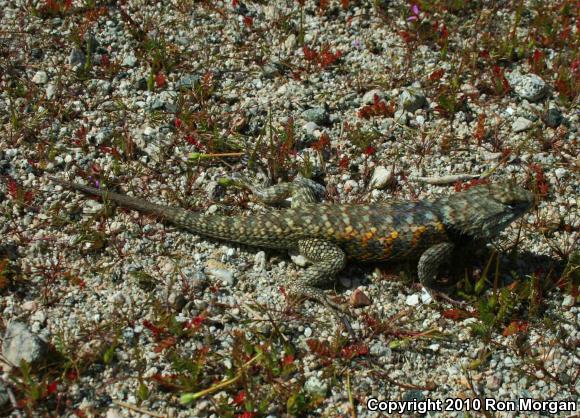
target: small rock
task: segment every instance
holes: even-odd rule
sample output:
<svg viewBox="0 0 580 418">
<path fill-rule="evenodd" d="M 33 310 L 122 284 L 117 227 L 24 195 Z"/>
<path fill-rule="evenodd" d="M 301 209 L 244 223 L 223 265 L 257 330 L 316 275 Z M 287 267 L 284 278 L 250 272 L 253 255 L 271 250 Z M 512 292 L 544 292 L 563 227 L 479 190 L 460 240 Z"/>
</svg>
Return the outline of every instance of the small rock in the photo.
<svg viewBox="0 0 580 418">
<path fill-rule="evenodd" d="M 169 296 L 168 301 L 176 312 L 180 312 L 186 304 L 187 302 L 186 298 L 181 294 L 179 293 L 173 293 Z"/>
<path fill-rule="evenodd" d="M 315 133 L 315 131 L 319 129 L 319 127 L 316 123 L 312 122 L 308 122 L 303 126 L 304 132 L 305 130 L 306 135 L 314 137 Z"/>
<path fill-rule="evenodd" d="M 499 389 L 503 381 L 503 376 L 499 373 L 495 373 L 492 375 L 487 377 L 486 382 L 487 389 L 490 390 L 494 391 Z"/>
<path fill-rule="evenodd" d="M 560 180 L 564 179 L 567 175 L 568 174 L 568 170 L 562 167 L 555 169 L 554 173 L 557 179 Z"/>
<path fill-rule="evenodd" d="M 210 205 L 206 212 L 208 214 L 214 214 L 218 212 L 219 211 L 219 207 L 217 205 L 213 204 L 214 205 Z"/>
<path fill-rule="evenodd" d="M 73 48 L 70 53 L 68 59 L 68 64 L 73 67 L 77 65 L 81 65 L 84 64 L 85 60 L 85 55 L 83 51 L 77 48 Z"/>
<path fill-rule="evenodd" d="M 462 92 L 468 95 L 478 95 L 479 92 L 477 88 L 473 85 L 469 83 L 463 83 L 460 88 Z"/>
<path fill-rule="evenodd" d="M 358 183 L 354 180 L 350 179 L 345 182 L 343 188 L 344 192 L 349 193 L 358 191 Z"/>
<path fill-rule="evenodd" d="M 116 306 L 122 306 L 126 303 L 126 299 L 124 294 L 122 293 L 124 292 L 117 292 L 108 297 L 108 302 L 109 302 Z"/>
<path fill-rule="evenodd" d="M 131 54 L 125 55 L 121 64 L 124 67 L 135 67 L 137 63 L 137 59 L 133 53 L 129 53 Z"/>
<path fill-rule="evenodd" d="M 188 275 L 190 278 L 191 286 L 195 289 L 199 290 L 206 286 L 208 280 L 206 275 L 205 274 L 202 269 L 198 269 L 192 274 Z"/>
<path fill-rule="evenodd" d="M 564 371 L 558 374 L 558 378 L 562 384 L 567 384 L 571 382 L 571 378 L 569 374 Z"/>
<path fill-rule="evenodd" d="M 102 129 L 95 135 L 94 134 L 94 138 L 96 145 L 101 145 L 113 136 L 113 131 L 110 127 L 106 127 Z"/>
<path fill-rule="evenodd" d="M 216 269 L 227 269 L 227 266 L 222 262 L 212 258 L 208 260 L 207 259 L 206 265 L 207 269 L 211 269 L 209 270 Z"/>
<path fill-rule="evenodd" d="M 192 89 L 196 87 L 200 84 L 200 78 L 198 75 L 194 74 L 184 74 L 176 84 L 176 90 L 179 90 L 181 88 L 188 89 Z"/>
<path fill-rule="evenodd" d="M 430 345 L 427 348 L 434 352 L 438 352 L 440 348 L 440 344 L 434 343 Z"/>
<path fill-rule="evenodd" d="M 224 285 L 229 286 L 233 286 L 235 283 L 235 279 L 234 274 L 230 270 L 222 269 L 211 269 L 207 272 L 211 275 L 216 279 L 221 281 Z"/>
<path fill-rule="evenodd" d="M 32 311 L 36 310 L 38 306 L 36 301 L 32 300 L 31 301 L 27 301 L 23 303 L 22 302 L 21 308 L 26 311 Z"/>
<path fill-rule="evenodd" d="M 158 98 L 155 98 L 153 102 L 151 103 L 150 108 L 151 111 L 155 111 L 163 109 L 164 105 L 163 101 Z"/>
<path fill-rule="evenodd" d="M 291 260 L 297 265 L 301 267 L 305 267 L 308 263 L 308 259 L 304 256 L 301 254 L 292 252 L 290 255 Z"/>
<path fill-rule="evenodd" d="M 406 302 L 405 303 L 410 306 L 415 306 L 419 304 L 419 295 L 415 293 L 415 294 L 410 295 L 406 298 Z"/>
<path fill-rule="evenodd" d="M 18 367 L 23 359 L 28 363 L 33 364 L 39 362 L 44 357 L 48 350 L 47 343 L 29 330 L 25 324 L 15 321 L 10 323 L 6 330 L 2 344 L 2 352 L 7 361 Z"/>
<path fill-rule="evenodd" d="M 319 125 L 323 125 L 327 124 L 329 120 L 329 116 L 327 110 L 323 107 L 316 107 L 303 111 L 301 115 L 303 119 L 309 122 L 313 122 Z"/>
<path fill-rule="evenodd" d="M 392 351 L 388 346 L 381 341 L 376 341 L 370 344 L 369 351 L 372 356 L 377 357 L 390 356 Z"/>
<path fill-rule="evenodd" d="M 504 153 L 498 152 L 491 152 L 482 149 L 480 152 L 481 157 L 485 160 L 488 161 L 498 161 L 502 158 L 503 154 Z"/>
<path fill-rule="evenodd" d="M 37 60 L 41 60 L 44 56 L 44 51 L 40 48 L 31 48 L 31 57 Z"/>
<path fill-rule="evenodd" d="M 325 396 L 328 388 L 328 385 L 320 380 L 317 376 L 312 376 L 305 382 L 304 387 L 305 391 L 313 395 Z"/>
<path fill-rule="evenodd" d="M 216 181 L 210 181 L 205 188 L 209 200 L 216 200 L 223 195 L 224 191 L 225 191 L 223 186 L 219 183 Z"/>
<path fill-rule="evenodd" d="M 304 335 L 306 338 L 310 338 L 312 336 L 312 332 L 313 333 L 311 328 L 310 327 L 306 327 L 304 330 Z"/>
<path fill-rule="evenodd" d="M 569 294 L 565 296 L 562 303 L 562 306 L 566 308 L 570 308 L 574 306 L 575 302 L 575 298 L 571 295 L 569 295 Z"/>
<path fill-rule="evenodd" d="M 516 94 L 521 98 L 532 102 L 539 101 L 547 95 L 548 91 L 547 84 L 538 76 L 534 74 L 523 75 L 517 71 L 513 71 L 512 73 L 506 74 L 506 78 Z"/>
<path fill-rule="evenodd" d="M 392 185 L 394 180 L 394 175 L 393 171 L 386 168 L 382 166 L 377 166 L 374 170 L 370 183 L 371 188 L 376 189 L 384 189 L 388 185 Z"/>
<path fill-rule="evenodd" d="M 382 90 L 378 89 L 373 89 L 364 94 L 362 98 L 362 104 L 367 105 L 371 105 L 374 103 L 374 99 L 375 95 L 381 100 L 385 99 L 386 95 Z"/>
<path fill-rule="evenodd" d="M 56 91 L 56 86 L 53 84 L 51 83 L 47 85 L 45 91 L 46 97 L 49 101 L 50 100 L 53 98 L 54 98 Z"/>
<path fill-rule="evenodd" d="M 266 254 L 264 251 L 260 251 L 255 254 L 254 259 L 254 270 L 257 271 L 264 271 L 266 267 Z"/>
<path fill-rule="evenodd" d="M 251 86 L 255 88 L 256 90 L 260 90 L 264 87 L 264 83 L 261 82 L 263 81 L 258 78 L 256 78 L 251 81 Z"/>
<path fill-rule="evenodd" d="M 412 389 L 407 391 L 403 394 L 403 398 L 402 400 L 407 402 L 416 401 L 421 401 L 425 400 L 425 395 L 423 395 L 422 391 L 414 389 Z"/>
<path fill-rule="evenodd" d="M 93 200 L 87 200 L 85 203 L 85 207 L 83 212 L 87 214 L 96 214 L 102 211 L 104 207 L 105 206 L 101 203 Z"/>
<path fill-rule="evenodd" d="M 424 287 L 422 288 L 421 297 L 421 301 L 423 304 L 427 304 L 431 303 L 433 299 L 431 293 Z"/>
<path fill-rule="evenodd" d="M 517 133 L 520 132 L 527 130 L 532 127 L 533 123 L 532 121 L 523 117 L 518 117 L 514 122 L 512 125 L 512 130 Z"/>
<path fill-rule="evenodd" d="M 235 256 L 236 252 L 235 248 L 229 247 L 228 246 L 225 250 L 225 253 L 222 255 L 221 260 L 222 262 L 226 263 L 230 261 Z"/>
<path fill-rule="evenodd" d="M 106 414 L 106 418 L 123 418 L 123 415 L 119 409 L 115 408 L 111 408 L 107 410 Z"/>
<path fill-rule="evenodd" d="M 291 51 L 294 47 L 296 43 L 296 37 L 294 34 L 290 34 L 286 39 L 284 43 L 285 48 L 287 51 Z"/>
<path fill-rule="evenodd" d="M 371 299 L 359 288 L 357 288 L 352 294 L 350 298 L 350 302 L 351 306 L 356 307 L 354 308 L 359 307 L 370 306 L 372 303 Z"/>
<path fill-rule="evenodd" d="M 151 111 L 161 110 L 163 109 L 170 113 L 175 113 L 177 110 L 177 105 L 175 102 L 175 97 L 173 92 L 164 91 L 159 94 L 159 96 L 155 98 L 150 106 Z"/>
<path fill-rule="evenodd" d="M 46 72 L 41 70 L 42 71 L 39 71 L 33 76 L 32 81 L 33 83 L 38 84 L 43 84 L 47 83 L 48 79 L 47 73 Z"/>
<path fill-rule="evenodd" d="M 142 77 L 135 82 L 134 83 L 133 85 L 135 89 L 141 91 L 145 91 L 148 89 L 147 80 L 146 78 Z"/>
<path fill-rule="evenodd" d="M 554 108 L 550 108 L 546 113 L 543 118 L 544 123 L 549 127 L 556 128 L 561 124 L 563 120 L 563 116 L 562 114 L 558 109 Z"/>
<path fill-rule="evenodd" d="M 399 108 L 405 110 L 409 112 L 414 112 L 422 107 L 426 104 L 426 98 L 422 90 L 414 87 L 411 87 L 406 89 L 400 94 L 399 99 Z"/>
<path fill-rule="evenodd" d="M 407 117 L 407 111 L 403 109 L 400 109 L 396 111 L 394 115 L 394 120 L 398 123 L 402 125 L 407 125 L 408 118 Z"/>
<path fill-rule="evenodd" d="M 271 61 L 273 62 L 267 63 L 262 67 L 262 70 L 264 75 L 267 79 L 271 79 L 283 73 L 286 67 L 285 66 L 282 62 L 275 60 Z"/>
</svg>

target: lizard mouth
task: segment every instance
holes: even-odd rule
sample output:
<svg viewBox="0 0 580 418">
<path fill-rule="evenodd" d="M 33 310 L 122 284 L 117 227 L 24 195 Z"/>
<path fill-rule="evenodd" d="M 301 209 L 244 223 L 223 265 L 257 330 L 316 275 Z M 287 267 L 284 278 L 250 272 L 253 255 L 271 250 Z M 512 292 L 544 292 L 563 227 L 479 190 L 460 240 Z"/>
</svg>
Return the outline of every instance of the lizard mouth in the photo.
<svg viewBox="0 0 580 418">
<path fill-rule="evenodd" d="M 486 231 L 487 238 L 492 238 L 496 236 L 510 224 L 522 216 L 530 207 L 530 205 L 522 202 L 514 205 L 506 205 L 506 210 L 491 217 L 486 220 L 487 228 L 482 228 L 482 231 Z"/>
<path fill-rule="evenodd" d="M 510 205 L 507 205 L 507 207 L 512 213 L 516 218 L 520 216 L 533 206 L 534 206 L 534 203 L 525 202 L 522 202 L 514 204 Z"/>
</svg>

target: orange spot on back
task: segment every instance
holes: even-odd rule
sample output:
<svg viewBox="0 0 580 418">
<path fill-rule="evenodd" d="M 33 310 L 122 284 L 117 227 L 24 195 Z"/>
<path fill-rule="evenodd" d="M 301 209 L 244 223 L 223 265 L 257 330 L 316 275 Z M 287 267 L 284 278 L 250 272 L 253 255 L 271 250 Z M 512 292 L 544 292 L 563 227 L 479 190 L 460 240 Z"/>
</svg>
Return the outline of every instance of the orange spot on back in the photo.
<svg viewBox="0 0 580 418">
<path fill-rule="evenodd" d="M 417 227 L 413 233 L 413 236 L 411 242 L 411 247 L 415 247 L 420 242 L 421 238 L 421 236 L 425 233 L 427 229 L 425 226 L 421 225 L 422 226 Z"/>
</svg>

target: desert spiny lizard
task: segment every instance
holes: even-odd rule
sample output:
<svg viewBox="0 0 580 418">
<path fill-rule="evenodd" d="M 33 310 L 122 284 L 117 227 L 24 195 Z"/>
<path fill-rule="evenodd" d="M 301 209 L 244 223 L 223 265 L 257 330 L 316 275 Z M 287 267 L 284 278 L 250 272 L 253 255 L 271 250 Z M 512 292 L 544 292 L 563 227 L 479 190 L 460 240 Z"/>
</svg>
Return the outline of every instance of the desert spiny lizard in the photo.
<svg viewBox="0 0 580 418">
<path fill-rule="evenodd" d="M 297 250 L 313 263 L 301 275 L 284 281 L 289 293 L 309 298 L 341 311 L 341 306 L 328 299 L 320 287 L 332 280 L 345 265 L 348 259 L 363 261 L 395 261 L 407 259 L 418 260 L 418 276 L 421 283 L 427 288 L 436 277 L 440 266 L 452 257 L 457 247 L 466 245 L 473 241 L 488 241 L 529 209 L 533 202 L 533 194 L 519 186 L 505 183 L 477 185 L 465 191 L 430 200 L 415 201 L 396 201 L 358 205 L 352 204 L 318 204 L 312 181 L 303 179 L 266 188 L 255 187 L 247 180 L 241 181 L 262 201 L 271 205 L 292 196 L 292 204 L 290 208 L 242 216 L 229 216 L 199 213 L 153 203 L 133 197 L 50 177 L 52 181 L 69 188 L 110 200 L 122 206 L 158 216 L 162 219 L 194 233 L 226 241 L 265 248 Z"/>
</svg>

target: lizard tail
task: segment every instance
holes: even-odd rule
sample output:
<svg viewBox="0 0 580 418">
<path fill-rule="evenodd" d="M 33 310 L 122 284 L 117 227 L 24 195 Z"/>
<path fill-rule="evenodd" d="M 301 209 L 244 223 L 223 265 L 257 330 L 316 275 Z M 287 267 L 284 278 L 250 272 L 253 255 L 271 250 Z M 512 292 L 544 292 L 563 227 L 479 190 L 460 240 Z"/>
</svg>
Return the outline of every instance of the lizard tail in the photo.
<svg viewBox="0 0 580 418">
<path fill-rule="evenodd" d="M 176 218 L 179 214 L 179 212 L 185 212 L 184 210 L 167 206 L 156 204 L 129 196 L 76 183 L 64 180 L 51 176 L 47 176 L 50 180 L 67 188 L 72 190 L 76 190 L 90 195 L 97 196 L 103 199 L 107 199 L 129 209 L 134 209 L 141 212 L 159 216 L 164 219 L 171 220 Z"/>
<path fill-rule="evenodd" d="M 282 217 L 260 216 L 260 215 L 245 217 L 225 216 L 213 214 L 203 214 L 182 209 L 153 203 L 140 199 L 125 195 L 48 176 L 50 180 L 67 188 L 112 201 L 121 206 L 141 212 L 157 216 L 164 221 L 172 223 L 191 232 L 210 237 L 231 242 L 270 248 L 288 248 L 288 243 L 284 240 L 285 236 L 268 236 L 269 231 L 264 225 L 281 230 L 287 228 Z"/>
</svg>

